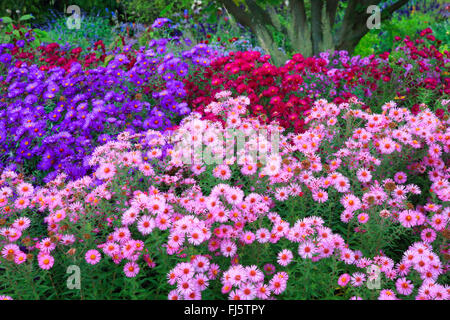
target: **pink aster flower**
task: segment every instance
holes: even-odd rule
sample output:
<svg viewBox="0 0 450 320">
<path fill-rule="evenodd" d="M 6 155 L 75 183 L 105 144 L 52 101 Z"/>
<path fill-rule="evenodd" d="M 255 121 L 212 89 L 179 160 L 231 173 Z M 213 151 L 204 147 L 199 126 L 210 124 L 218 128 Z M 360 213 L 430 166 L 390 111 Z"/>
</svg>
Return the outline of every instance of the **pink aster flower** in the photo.
<svg viewBox="0 0 450 320">
<path fill-rule="evenodd" d="M 49 253 L 56 248 L 56 244 L 53 242 L 52 242 L 50 238 L 44 238 L 39 244 L 39 248 L 41 252 Z"/>
<path fill-rule="evenodd" d="M 258 267 L 254 265 L 246 267 L 247 275 L 247 279 L 252 282 L 254 283 L 258 283 L 264 280 L 264 275 L 262 271 L 258 269 Z"/>
<path fill-rule="evenodd" d="M 86 262 L 92 265 L 94 265 L 98 263 L 101 259 L 101 255 L 97 250 L 91 249 L 86 252 L 85 257 Z"/>
<path fill-rule="evenodd" d="M 20 247 L 15 244 L 8 244 L 4 246 L 1 252 L 1 253 L 4 259 L 5 258 L 9 255 L 15 256 L 16 254 L 16 253 L 20 252 Z"/>
<path fill-rule="evenodd" d="M 436 230 L 440 231 L 444 229 L 446 227 L 447 221 L 447 217 L 442 214 L 435 214 L 431 219 L 430 225 Z"/>
<path fill-rule="evenodd" d="M 125 264 L 124 269 L 123 269 L 126 276 L 131 278 L 132 277 L 137 277 L 135 276 L 139 273 L 140 269 L 137 263 L 133 262 L 129 262 Z"/>
<path fill-rule="evenodd" d="M 229 240 L 226 240 L 222 242 L 220 246 L 220 249 L 223 255 L 227 257 L 231 257 L 236 253 L 237 249 L 237 247 L 235 243 Z"/>
<path fill-rule="evenodd" d="M 14 206 L 15 206 L 17 210 L 22 210 L 27 208 L 30 202 L 28 202 L 30 201 L 26 198 L 21 197 L 16 200 L 15 199 Z"/>
<path fill-rule="evenodd" d="M 259 243 L 265 243 L 269 241 L 269 238 L 270 234 L 269 230 L 265 229 L 266 228 L 261 228 L 256 231 L 256 238 Z"/>
<path fill-rule="evenodd" d="M 407 175 L 403 172 L 398 172 L 394 175 L 394 179 L 396 183 L 400 184 L 404 184 L 407 180 Z"/>
<path fill-rule="evenodd" d="M 313 254 L 316 253 L 316 248 L 314 244 L 310 241 L 306 241 L 306 242 L 300 244 L 298 250 L 299 255 L 304 259 L 311 258 L 312 258 Z"/>
<path fill-rule="evenodd" d="M 378 300 L 398 300 L 395 294 L 392 290 L 388 289 L 382 289 L 378 298 Z"/>
<path fill-rule="evenodd" d="M 285 249 L 278 253 L 278 258 L 277 262 L 281 265 L 283 266 L 287 266 L 292 260 L 293 259 L 293 255 L 291 251 L 287 249 Z"/>
<path fill-rule="evenodd" d="M 240 293 L 243 301 L 244 300 L 252 300 L 255 298 L 256 294 L 256 291 L 255 286 L 249 283 L 246 283 L 240 286 Z"/>
<path fill-rule="evenodd" d="M 54 259 L 51 255 L 45 254 L 44 254 L 39 256 L 38 257 L 38 263 L 40 268 L 46 270 L 47 270 L 51 269 L 54 263 Z"/>
<path fill-rule="evenodd" d="M 361 203 L 360 199 L 352 194 L 349 194 L 341 198 L 341 203 L 347 211 L 353 212 L 361 208 Z"/>
<path fill-rule="evenodd" d="M 204 272 L 208 271 L 210 266 L 210 263 L 208 258 L 204 256 L 203 256 L 200 255 L 196 256 L 194 260 L 192 260 L 191 264 L 193 265 L 196 271 L 201 273 Z"/>
<path fill-rule="evenodd" d="M 256 297 L 259 299 L 265 300 L 265 299 L 269 298 L 271 292 L 269 286 L 265 284 L 261 284 L 256 287 Z"/>
<path fill-rule="evenodd" d="M 339 277 L 338 282 L 339 286 L 344 287 L 346 286 L 351 279 L 350 275 L 346 274 L 343 274 Z"/>
<path fill-rule="evenodd" d="M 21 252 L 16 253 L 14 260 L 14 261 L 16 264 L 20 264 L 24 263 L 27 259 L 27 255 L 24 253 L 20 251 Z"/>
<path fill-rule="evenodd" d="M 384 138 L 379 141 L 379 145 L 380 151 L 382 154 L 390 154 L 395 151 L 396 147 L 396 144 L 392 139 L 388 138 Z"/>
<path fill-rule="evenodd" d="M 269 287 L 272 292 L 277 295 L 278 295 L 285 291 L 287 285 L 286 281 L 281 279 L 275 275 L 269 282 Z"/>
<path fill-rule="evenodd" d="M 169 292 L 168 296 L 168 300 L 180 300 L 180 295 L 179 295 L 177 290 L 173 290 Z"/>
<path fill-rule="evenodd" d="M 17 191 L 19 195 L 20 196 L 24 197 L 28 197 L 32 195 L 34 190 L 34 188 L 31 184 L 23 182 L 17 186 Z"/>
<path fill-rule="evenodd" d="M 116 169 L 114 165 L 110 163 L 102 163 L 95 173 L 97 178 L 102 180 L 106 180 L 110 179 L 115 176 L 116 170 Z"/>
<path fill-rule="evenodd" d="M 143 235 L 147 235 L 151 233 L 155 227 L 155 219 L 149 216 L 145 215 L 139 219 L 137 223 L 137 227 L 138 231 L 142 233 Z"/>
<path fill-rule="evenodd" d="M 360 168 L 357 172 L 357 179 L 361 182 L 366 183 L 370 181 L 371 181 L 372 177 L 371 172 L 364 168 Z"/>
<path fill-rule="evenodd" d="M 198 245 L 202 243 L 205 239 L 205 237 L 201 229 L 197 227 L 194 227 L 188 234 L 188 242 L 194 245 Z"/>
<path fill-rule="evenodd" d="M 250 231 L 246 231 L 241 237 L 241 240 L 246 244 L 250 244 L 254 242 L 255 238 L 256 238 L 254 233 Z"/>
<path fill-rule="evenodd" d="M 328 193 L 325 191 L 321 190 L 317 190 L 312 193 L 312 196 L 315 201 L 321 203 L 326 202 L 328 199 Z"/>
<path fill-rule="evenodd" d="M 218 166 L 213 170 L 213 176 L 222 180 L 227 180 L 231 178 L 231 171 L 228 165 L 223 164 Z"/>
<path fill-rule="evenodd" d="M 182 276 L 177 282 L 177 288 L 180 293 L 180 294 L 185 295 L 185 296 L 190 294 L 195 289 L 196 285 L 194 279 L 188 276 Z"/>
<path fill-rule="evenodd" d="M 212 280 L 216 279 L 219 274 L 220 271 L 220 267 L 216 264 L 211 264 L 208 273 L 208 278 Z"/>
<path fill-rule="evenodd" d="M 411 282 L 411 281 L 405 278 L 399 278 L 396 282 L 396 288 L 398 292 L 399 293 L 403 295 L 409 295 L 412 293 L 414 286 Z"/>
<path fill-rule="evenodd" d="M 404 227 L 409 228 L 410 228 L 415 225 L 414 212 L 411 210 L 404 210 L 399 213 L 399 218 L 398 216 L 399 221 Z"/>
<path fill-rule="evenodd" d="M 269 275 L 273 274 L 273 272 L 274 274 L 276 269 L 274 265 L 270 264 L 265 264 L 264 267 L 264 271 Z"/>
<path fill-rule="evenodd" d="M 209 279 L 203 274 L 197 274 L 194 278 L 195 287 L 194 291 L 204 291 L 209 285 Z"/>
<path fill-rule="evenodd" d="M 280 201 L 284 201 L 288 199 L 289 197 L 289 188 L 287 187 L 280 187 L 282 188 L 278 188 L 275 192 L 275 196 L 276 200 Z"/>
<path fill-rule="evenodd" d="M 364 224 L 368 222 L 369 220 L 369 215 L 366 213 L 360 213 L 357 217 L 359 223 Z"/>
<path fill-rule="evenodd" d="M 354 273 L 351 278 L 351 282 L 352 286 L 357 287 L 361 286 L 364 282 L 366 279 L 366 278 L 365 274 L 361 273 Z"/>
<path fill-rule="evenodd" d="M 423 229 L 421 233 L 421 238 L 424 242 L 428 243 L 432 243 L 436 238 L 436 233 L 433 229 L 429 228 L 425 228 L 427 229 Z"/>
</svg>

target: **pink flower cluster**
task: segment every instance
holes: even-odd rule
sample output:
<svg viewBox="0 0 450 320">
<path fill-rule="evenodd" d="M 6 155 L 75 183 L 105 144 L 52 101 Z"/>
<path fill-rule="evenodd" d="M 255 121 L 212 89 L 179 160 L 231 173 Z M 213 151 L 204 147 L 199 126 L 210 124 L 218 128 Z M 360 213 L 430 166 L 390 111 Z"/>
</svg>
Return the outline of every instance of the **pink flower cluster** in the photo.
<svg viewBox="0 0 450 320">
<path fill-rule="evenodd" d="M 444 204 L 449 201 L 449 173 L 443 157 L 450 149 L 450 131 L 447 124 L 425 108 L 417 116 L 391 102 L 384 104 L 382 115 L 360 110 L 357 99 L 338 105 L 322 100 L 316 101 L 306 120 L 309 129 L 302 134 L 286 133 L 277 123 L 265 124 L 247 116 L 249 101 L 244 97 L 232 98 L 228 92 L 223 92 L 207 108 L 225 120 L 221 122 L 201 119 L 197 113 L 190 114 L 174 131 L 162 133 L 152 130 L 138 134 L 122 133 L 117 140 L 96 148 L 90 159 L 90 165 L 96 168 L 94 175 L 66 183 L 64 173 L 40 189 L 25 182 L 23 177 L 7 170 L 0 177 L 0 212 L 7 224 L 0 229 L 3 263 L 23 264 L 28 257 L 18 246 L 27 239 L 27 249 L 31 256 L 36 255 L 39 267 L 50 272 L 54 264 L 66 257 L 54 249 L 69 248 L 69 255 L 80 251 L 86 263 L 92 266 L 112 261 L 128 277 L 137 277 L 160 261 L 161 254 L 180 261 L 167 274 L 168 285 L 177 286 L 169 292 L 169 299 L 200 299 L 213 281 L 220 281 L 221 293 L 232 299 L 272 299 L 285 293 L 292 275 L 282 270 L 276 273 L 272 262 L 287 270 L 302 259 L 315 264 L 318 260 L 333 259 L 348 271 L 336 279 L 339 285 L 360 288 L 372 277 L 366 270 L 371 265 L 378 266 L 384 278 L 379 300 L 410 296 L 417 288 L 416 299 L 448 299 L 449 287 L 439 284 L 439 276 L 447 272 L 448 267 L 439 257 L 448 253 L 448 247 L 435 245 L 436 239 L 443 239 L 448 228 L 450 209 Z M 228 154 L 228 148 L 219 149 L 218 138 L 226 135 L 228 128 L 249 132 L 262 129 L 279 134 L 279 152 L 274 154 L 269 140 L 250 136 L 242 148 L 222 163 L 204 164 L 194 152 L 191 165 L 183 163 L 183 149 L 169 148 L 189 135 L 219 153 Z M 378 236 L 381 243 L 390 237 L 410 233 L 422 237 L 404 252 L 402 260 L 397 263 L 375 247 L 356 248 L 350 236 L 335 232 L 325 221 L 336 215 L 349 229 L 354 227 L 352 236 L 363 239 L 377 228 L 386 227 L 383 234 Z M 262 261 L 265 267 L 241 261 L 242 256 L 256 248 L 276 248 L 276 253 Z M 35 214 L 43 214 L 48 233 L 32 239 L 28 236 L 40 228 Z M 263 164 L 260 154 L 248 154 L 249 150 L 269 150 L 267 162 Z M 426 203 L 414 203 L 413 197 L 429 192 Z M 416 184 L 415 175 L 421 175 L 431 188 Z M 328 211 L 313 210 L 329 205 Z M 155 239 L 161 240 L 156 247 L 151 247 Z M 397 163 L 406 163 L 398 169 Z"/>
</svg>

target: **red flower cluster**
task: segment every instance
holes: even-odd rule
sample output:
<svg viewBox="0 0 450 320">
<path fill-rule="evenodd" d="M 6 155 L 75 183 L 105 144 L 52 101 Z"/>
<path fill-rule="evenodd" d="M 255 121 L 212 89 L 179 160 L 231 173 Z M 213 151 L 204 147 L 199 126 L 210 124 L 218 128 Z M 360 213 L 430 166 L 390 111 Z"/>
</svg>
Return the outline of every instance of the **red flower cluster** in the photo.
<svg viewBox="0 0 450 320">
<path fill-rule="evenodd" d="M 308 62 L 313 69 L 317 66 L 312 60 L 305 59 L 300 55 L 295 55 L 292 63 L 281 68 L 276 67 L 267 61 L 271 58 L 267 55 L 263 56 L 258 52 L 252 51 L 247 52 L 231 52 L 229 56 L 216 59 L 212 62 L 210 67 L 196 71 L 193 76 L 185 81 L 185 87 L 188 92 L 189 101 L 196 111 L 204 113 L 204 107 L 211 102 L 215 94 L 221 91 L 234 89 L 239 94 L 246 94 L 250 99 L 253 113 L 262 120 L 269 121 L 273 119 L 278 119 L 282 125 L 286 126 L 292 123 L 298 131 L 303 129 L 304 121 L 298 116 L 309 109 L 313 100 L 308 96 L 300 97 L 294 94 L 298 87 L 304 82 L 300 73 L 292 74 L 288 73 L 295 68 L 300 69 L 305 67 Z M 212 119 L 212 115 L 204 114 Z M 270 104 L 264 102 L 268 100 Z"/>
<path fill-rule="evenodd" d="M 20 67 L 25 63 L 29 65 L 34 64 L 41 65 L 40 70 L 49 70 L 56 67 L 61 67 L 68 71 L 73 62 L 79 62 L 84 68 L 95 67 L 97 66 L 99 62 L 103 62 L 106 56 L 105 46 L 102 40 L 97 41 L 93 48 L 88 48 L 89 52 L 83 55 L 82 53 L 83 49 L 80 47 L 75 48 L 67 51 L 62 49 L 60 45 L 56 43 L 51 43 L 46 45 L 42 45 L 35 48 L 31 44 L 34 37 L 35 36 L 33 30 L 23 26 L 14 25 L 13 28 L 18 31 L 19 37 L 13 38 L 13 42 L 14 46 L 11 48 L 10 53 L 15 61 L 15 66 Z"/>
<path fill-rule="evenodd" d="M 269 63 L 270 56 L 251 51 L 243 52 L 230 52 L 229 56 L 216 58 L 208 68 L 197 69 L 185 82 L 188 93 L 188 101 L 196 111 L 208 118 L 214 118 L 214 116 L 205 112 L 204 107 L 210 103 L 217 92 L 229 90 L 236 94 L 244 94 L 250 98 L 252 114 L 264 121 L 277 120 L 284 128 L 293 128 L 295 132 L 302 132 L 304 128 L 303 116 L 310 110 L 315 99 L 324 98 L 339 103 L 345 102 L 355 95 L 368 105 L 372 105 L 385 96 L 386 92 L 391 94 L 391 99 L 407 96 L 407 103 L 413 102 L 421 88 L 429 89 L 438 96 L 450 93 L 450 80 L 445 75 L 449 68 L 444 65 L 450 56 L 446 50 L 445 56 L 438 49 L 440 44 L 431 33 L 431 29 L 426 29 L 421 34 L 421 38 L 413 41 L 408 37 L 403 40 L 405 45 L 396 47 L 392 53 L 387 52 L 377 56 L 373 55 L 367 58 L 349 57 L 346 52 L 324 53 L 317 57 L 304 57 L 300 54 L 295 54 L 283 67 L 277 67 Z M 410 105 L 413 112 L 418 111 L 419 102 L 416 106 Z"/>
<path fill-rule="evenodd" d="M 84 68 L 95 67 L 97 66 L 99 62 L 103 62 L 106 56 L 105 51 L 105 47 L 101 39 L 95 44 L 94 51 L 89 52 L 85 55 L 81 55 L 83 49 L 80 47 L 75 48 L 69 51 L 65 51 L 61 49 L 60 45 L 56 43 L 52 43 L 45 46 L 41 46 L 37 48 L 41 54 L 39 58 L 40 63 L 45 62 L 45 64 L 41 66 L 41 70 L 47 70 L 51 69 L 55 67 L 61 67 L 65 69 L 65 70 L 69 70 L 71 65 L 76 62 L 80 63 Z M 97 57 L 97 50 L 101 49 L 101 53 L 99 57 Z"/>
</svg>

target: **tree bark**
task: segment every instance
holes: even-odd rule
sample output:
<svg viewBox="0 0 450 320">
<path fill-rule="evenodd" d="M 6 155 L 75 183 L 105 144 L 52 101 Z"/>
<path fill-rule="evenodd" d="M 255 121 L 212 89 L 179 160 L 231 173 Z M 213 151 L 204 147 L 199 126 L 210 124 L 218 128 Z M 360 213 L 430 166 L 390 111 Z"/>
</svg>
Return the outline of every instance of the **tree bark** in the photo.
<svg viewBox="0 0 450 320">
<path fill-rule="evenodd" d="M 312 43 L 309 26 L 307 20 L 305 5 L 304 0 L 289 0 L 289 10 L 291 18 L 291 28 L 288 29 L 287 34 L 291 43 L 292 47 L 295 52 L 303 54 L 305 56 L 311 56 L 313 52 L 312 47 Z"/>
<path fill-rule="evenodd" d="M 311 0 L 311 34 L 313 50 L 313 55 L 319 54 L 322 50 L 323 33 L 322 22 L 322 12 L 323 4 L 322 0 Z"/>
<path fill-rule="evenodd" d="M 279 49 L 274 39 L 271 30 L 266 26 L 270 26 L 281 32 L 281 25 L 278 20 L 278 17 L 273 16 L 262 8 L 252 0 L 245 0 L 248 10 L 244 10 L 236 5 L 233 0 L 220 0 L 220 1 L 229 13 L 242 25 L 249 28 L 255 35 L 259 44 L 264 50 L 270 54 L 273 61 L 276 65 L 282 65 L 287 59 L 286 55 L 281 51 Z"/>
<path fill-rule="evenodd" d="M 368 32 L 367 21 L 370 15 L 366 11 L 369 5 L 378 5 L 382 0 L 349 0 L 340 29 L 332 35 L 339 4 L 339 0 L 311 0 L 311 22 L 307 18 L 304 0 L 289 0 L 289 10 L 291 21 L 290 27 L 286 30 L 281 24 L 273 7 L 265 9 L 260 6 L 253 0 L 245 0 L 247 10 L 243 10 L 232 0 L 216 0 L 222 4 L 238 23 L 248 28 L 256 35 L 259 45 L 271 55 L 275 64 L 280 65 L 286 60 L 286 55 L 280 51 L 273 37 L 272 28 L 287 35 L 294 51 L 309 56 L 318 54 L 322 51 L 331 49 L 346 50 L 353 54 L 354 49 L 364 35 Z M 395 11 L 406 4 L 409 0 L 398 0 L 381 12 L 381 21 L 390 18 Z"/>
<path fill-rule="evenodd" d="M 330 25 L 331 30 L 334 26 L 334 22 L 335 24 L 337 10 L 338 8 L 339 0 L 327 0 L 326 3 L 326 9 L 328 20 L 330 24 Z"/>
</svg>

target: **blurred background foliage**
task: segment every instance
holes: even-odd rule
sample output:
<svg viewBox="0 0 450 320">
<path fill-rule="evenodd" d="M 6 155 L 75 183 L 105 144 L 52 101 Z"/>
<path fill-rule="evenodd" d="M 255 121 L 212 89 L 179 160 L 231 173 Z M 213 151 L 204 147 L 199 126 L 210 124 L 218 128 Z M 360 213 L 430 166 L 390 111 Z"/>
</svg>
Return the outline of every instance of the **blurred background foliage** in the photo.
<svg viewBox="0 0 450 320">
<path fill-rule="evenodd" d="M 448 49 L 448 45 L 450 40 L 449 31 L 449 13 L 446 9 L 450 4 L 442 0 L 411 0 L 405 7 L 396 12 L 391 20 L 381 23 L 381 30 L 373 29 L 362 38 L 355 50 L 355 54 L 365 56 L 386 52 L 391 50 L 394 43 L 394 37 L 398 36 L 402 38 L 406 36 L 413 36 L 420 31 L 430 26 L 438 39 L 442 39 L 444 45 L 442 49 Z"/>
</svg>

